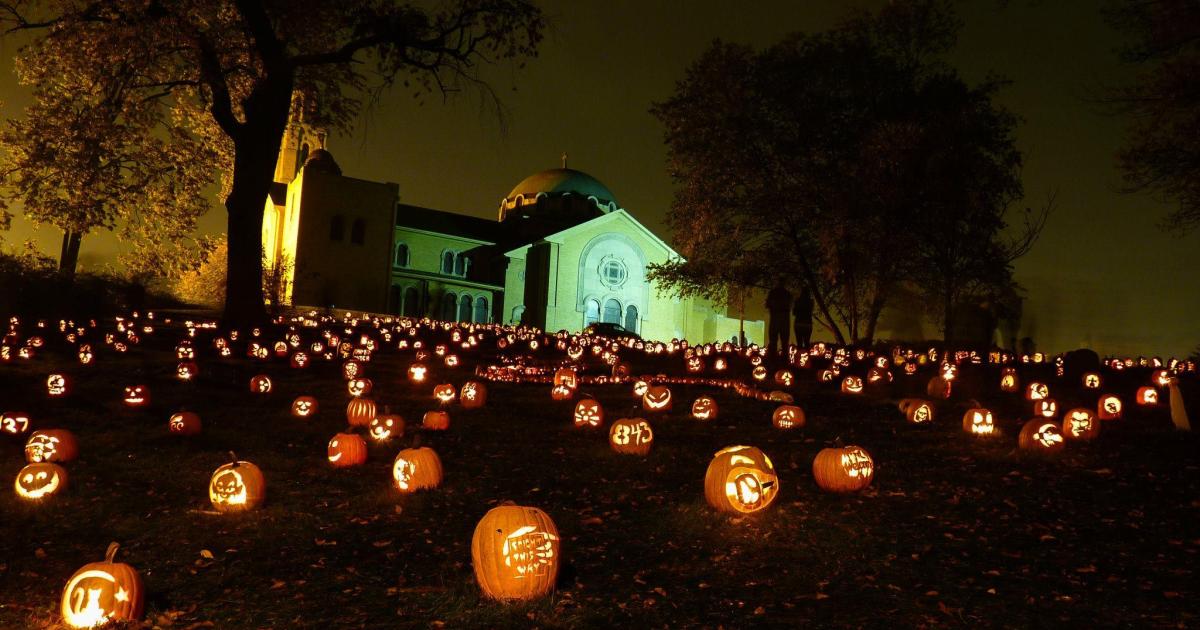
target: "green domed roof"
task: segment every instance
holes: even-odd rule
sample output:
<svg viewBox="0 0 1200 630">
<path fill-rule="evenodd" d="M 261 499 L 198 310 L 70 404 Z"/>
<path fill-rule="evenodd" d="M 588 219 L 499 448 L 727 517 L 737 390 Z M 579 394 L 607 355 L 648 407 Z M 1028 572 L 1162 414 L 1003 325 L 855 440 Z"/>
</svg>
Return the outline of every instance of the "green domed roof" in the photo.
<svg viewBox="0 0 1200 630">
<path fill-rule="evenodd" d="M 586 197 L 594 197 L 599 201 L 616 203 L 616 199 L 609 189 L 593 177 L 583 172 L 567 168 L 555 168 L 536 173 L 522 180 L 505 198 L 510 200 L 521 194 L 528 199 L 540 193 L 553 194 L 573 193 Z"/>
</svg>

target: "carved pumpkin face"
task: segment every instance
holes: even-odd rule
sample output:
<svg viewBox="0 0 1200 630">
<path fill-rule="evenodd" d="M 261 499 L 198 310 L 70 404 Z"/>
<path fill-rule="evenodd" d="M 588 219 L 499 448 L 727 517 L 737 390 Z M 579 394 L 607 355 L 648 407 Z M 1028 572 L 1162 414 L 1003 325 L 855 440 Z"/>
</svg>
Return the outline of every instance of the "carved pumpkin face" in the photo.
<svg viewBox="0 0 1200 630">
<path fill-rule="evenodd" d="M 10 435 L 20 435 L 28 431 L 30 424 L 30 419 L 29 415 L 23 412 L 9 411 L 0 415 L 0 431 Z"/>
<path fill-rule="evenodd" d="M 392 468 L 392 476 L 395 487 L 402 493 L 414 492 L 418 490 L 435 488 L 439 486 L 443 477 L 443 469 L 440 460 L 435 451 L 427 447 L 400 450 L 394 460 Z"/>
<path fill-rule="evenodd" d="M 453 384 L 447 383 L 436 385 L 433 391 L 434 396 L 441 404 L 448 404 L 454 401 L 457 396 L 457 391 Z"/>
<path fill-rule="evenodd" d="M 1123 404 L 1120 398 L 1115 395 L 1110 394 L 1101 396 L 1098 402 L 1098 408 L 1097 415 L 1100 420 L 1111 420 L 1118 419 L 1122 416 L 1123 408 Z"/>
<path fill-rule="evenodd" d="M 371 391 L 373 387 L 373 383 L 371 379 L 363 377 L 355 377 L 347 380 L 347 389 L 350 396 L 357 397 L 367 396 Z"/>
<path fill-rule="evenodd" d="M 1100 375 L 1096 373 L 1087 373 L 1083 375 L 1083 386 L 1088 389 L 1099 389 L 1102 383 Z"/>
<path fill-rule="evenodd" d="M 187 436 L 199 434 L 201 430 L 201 424 L 200 417 L 194 412 L 183 411 L 174 414 L 169 418 L 168 425 L 169 433 Z"/>
<path fill-rule="evenodd" d="M 1039 416 L 1045 418 L 1052 418 L 1057 416 L 1057 403 L 1052 399 L 1045 399 L 1035 400 L 1033 407 L 1034 407 L 1033 412 L 1035 416 Z"/>
<path fill-rule="evenodd" d="M 590 428 L 602 426 L 604 415 L 602 407 L 598 401 L 590 398 L 580 400 L 576 405 L 573 416 L 574 420 L 574 426 L 582 428 Z"/>
<path fill-rule="evenodd" d="M 653 411 L 660 412 L 672 409 L 672 394 L 669 388 L 664 385 L 656 385 L 648 387 L 643 397 L 643 408 L 648 411 Z"/>
<path fill-rule="evenodd" d="M 623 418 L 615 421 L 610 428 L 609 440 L 611 448 L 618 453 L 644 456 L 649 453 L 654 438 L 652 429 L 646 420 L 641 418 Z"/>
<path fill-rule="evenodd" d="M 560 541 L 557 527 L 546 514 L 537 508 L 507 505 L 491 509 L 479 522 L 472 537 L 472 559 L 477 580 L 485 596 L 500 600 L 530 600 L 544 595 L 553 589 L 558 573 L 560 553 Z"/>
<path fill-rule="evenodd" d="M 703 371 L 704 367 L 704 362 L 702 358 L 698 356 L 692 356 L 687 358 L 686 363 L 686 368 L 689 373 L 698 373 Z"/>
<path fill-rule="evenodd" d="M 427 373 L 427 367 L 423 364 L 415 363 L 410 365 L 408 371 L 408 375 L 410 382 L 419 383 L 425 380 Z"/>
<path fill-rule="evenodd" d="M 871 367 L 867 373 L 867 384 L 880 384 L 889 383 L 893 381 L 892 373 L 888 369 L 877 367 Z"/>
<path fill-rule="evenodd" d="M 692 415 L 695 419 L 704 421 L 716 419 L 718 416 L 719 410 L 716 400 L 709 396 L 700 396 L 694 402 L 692 406 Z"/>
<path fill-rule="evenodd" d="M 919 399 L 902 399 L 899 404 L 901 410 L 905 415 L 906 420 L 910 423 L 915 424 L 925 424 L 933 421 L 934 413 L 932 405 L 927 401 Z"/>
<path fill-rule="evenodd" d="M 1018 437 L 1018 448 L 1046 453 L 1056 453 L 1062 450 L 1064 443 L 1062 432 L 1057 424 L 1043 419 L 1035 418 L 1024 425 Z"/>
<path fill-rule="evenodd" d="M 251 393 L 262 394 L 270 393 L 272 386 L 272 382 L 268 375 L 262 374 L 251 377 L 249 385 Z"/>
<path fill-rule="evenodd" d="M 775 382 L 779 385 L 786 387 L 790 387 L 794 382 L 795 378 L 792 372 L 788 370 L 778 370 L 775 374 Z"/>
<path fill-rule="evenodd" d="M 560 368 L 553 374 L 553 384 L 557 386 L 562 385 L 573 389 L 578 386 L 578 379 L 577 372 L 571 368 Z"/>
<path fill-rule="evenodd" d="M 127 406 L 134 407 L 142 407 L 147 406 L 150 402 L 150 395 L 148 387 L 144 385 L 133 385 L 124 387 L 123 401 Z"/>
<path fill-rule="evenodd" d="M 30 463 L 51 462 L 64 462 L 73 460 L 77 455 L 77 444 L 74 436 L 69 430 L 53 430 L 35 431 L 30 437 L 25 446 L 26 461 Z"/>
<path fill-rule="evenodd" d="M 1153 387 L 1142 387 L 1137 390 L 1135 399 L 1138 404 L 1144 406 L 1154 406 L 1158 404 L 1159 399 L 1157 390 Z"/>
<path fill-rule="evenodd" d="M 1000 384 L 1001 391 L 1008 392 L 1016 392 L 1019 386 L 1019 380 L 1015 368 L 1005 368 L 1002 373 Z"/>
<path fill-rule="evenodd" d="M 639 398 L 644 396 L 646 392 L 649 388 L 649 383 L 644 380 L 639 379 L 634 383 L 633 390 L 634 396 Z"/>
<path fill-rule="evenodd" d="M 856 376 L 846 376 L 841 383 L 841 392 L 845 394 L 852 394 L 850 395 L 860 394 L 863 390 L 863 382 L 861 378 Z"/>
<path fill-rule="evenodd" d="M 995 432 L 995 428 L 993 415 L 991 411 L 983 408 L 971 408 L 965 413 L 963 419 L 963 431 L 973 435 L 984 436 L 992 436 Z"/>
<path fill-rule="evenodd" d="M 291 405 L 291 413 L 293 417 L 302 418 L 307 418 L 316 414 L 319 410 L 318 401 L 312 396 L 303 395 L 296 398 Z"/>
<path fill-rule="evenodd" d="M 104 562 L 91 563 L 83 566 L 69 579 L 63 592 L 60 609 L 65 624 L 73 628 L 89 628 L 104 625 L 113 621 L 138 621 L 142 616 L 144 608 L 144 595 L 140 575 L 128 564 L 113 562 L 118 546 L 115 542 L 109 548 Z"/>
<path fill-rule="evenodd" d="M 53 495 L 65 489 L 67 484 L 67 472 L 62 467 L 52 463 L 35 463 L 24 466 L 18 474 L 14 485 L 16 493 L 20 498 L 36 501 Z"/>
<path fill-rule="evenodd" d="M 717 452 L 707 468 L 705 479 L 705 493 L 708 503 L 718 510 L 742 513 L 751 513 L 764 509 L 772 503 L 777 496 L 779 487 L 777 475 L 770 459 L 759 449 L 747 446 L 730 446 Z"/>
<path fill-rule="evenodd" d="M 557 401 L 568 400 L 572 398 L 574 394 L 574 389 L 565 385 L 554 385 L 551 390 L 551 398 Z"/>
<path fill-rule="evenodd" d="M 367 458 L 367 448 L 364 440 L 359 435 L 351 433 L 338 433 L 330 441 L 327 448 L 327 460 L 335 467 L 349 467 L 364 464 Z"/>
<path fill-rule="evenodd" d="M 362 368 L 358 361 L 352 359 L 344 362 L 342 366 L 343 379 L 349 380 L 357 377 L 362 373 Z"/>
<path fill-rule="evenodd" d="M 1031 382 L 1026 389 L 1026 399 L 1030 401 L 1037 401 L 1042 400 L 1048 397 L 1048 386 L 1039 382 Z"/>
<path fill-rule="evenodd" d="M 309 365 L 310 361 L 308 354 L 303 351 L 298 351 L 293 353 L 290 359 L 290 366 L 294 369 L 301 369 L 305 368 Z"/>
<path fill-rule="evenodd" d="M 1100 424 L 1098 420 L 1090 410 L 1083 408 L 1075 408 L 1066 412 L 1063 417 L 1063 436 L 1069 439 L 1090 440 L 1098 436 Z"/>
<path fill-rule="evenodd" d="M 51 374 L 47 379 L 46 384 L 48 396 L 55 398 L 65 396 L 69 391 L 69 383 L 67 377 L 61 374 Z"/>
<path fill-rule="evenodd" d="M 182 361 L 177 365 L 175 375 L 180 380 L 189 381 L 196 377 L 198 373 L 198 365 L 191 361 Z"/>
<path fill-rule="evenodd" d="M 805 412 L 798 406 L 785 404 L 776 408 L 772 415 L 772 420 L 773 426 L 778 429 L 787 430 L 804 426 L 806 422 Z"/>
<path fill-rule="evenodd" d="M 1171 376 L 1168 370 L 1161 369 L 1159 370 L 1155 370 L 1152 374 L 1152 382 L 1159 387 L 1166 387 L 1170 384 Z"/>
<path fill-rule="evenodd" d="M 487 388 L 483 383 L 475 381 L 467 381 L 462 387 L 459 394 L 460 403 L 463 408 L 468 409 L 480 408 L 485 404 L 487 395 Z"/>
<path fill-rule="evenodd" d="M 265 492 L 265 481 L 261 472 L 254 464 L 244 461 L 236 461 L 220 466 L 210 478 L 209 495 L 213 507 L 219 512 L 232 512 L 253 509 L 262 503 Z"/>
<path fill-rule="evenodd" d="M 758 381 L 762 381 L 766 379 L 768 375 L 768 371 L 766 367 L 762 365 L 756 365 L 752 370 L 751 374 L 754 379 Z"/>
<path fill-rule="evenodd" d="M 873 459 L 863 448 L 851 445 L 840 448 L 827 448 L 820 451 L 814 460 L 813 473 L 818 486 L 827 491 L 841 493 L 858 491 L 868 486 L 873 479 L 874 467 Z"/>
<path fill-rule="evenodd" d="M 395 414 L 384 414 L 378 416 L 371 421 L 369 425 L 369 433 L 372 438 L 377 441 L 386 441 L 394 437 L 399 437 L 403 435 L 405 427 L 404 419 L 400 416 Z"/>
<path fill-rule="evenodd" d="M 85 344 L 80 346 L 77 355 L 79 361 L 81 365 L 89 365 L 93 363 L 95 357 L 90 345 Z"/>
</svg>

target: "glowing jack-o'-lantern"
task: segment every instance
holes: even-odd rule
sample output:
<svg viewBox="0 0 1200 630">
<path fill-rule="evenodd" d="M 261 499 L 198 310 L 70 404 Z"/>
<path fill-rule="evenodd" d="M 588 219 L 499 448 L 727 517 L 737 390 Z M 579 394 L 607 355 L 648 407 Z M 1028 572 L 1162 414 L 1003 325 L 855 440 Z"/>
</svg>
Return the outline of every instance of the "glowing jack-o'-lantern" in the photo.
<svg viewBox="0 0 1200 630">
<path fill-rule="evenodd" d="M 265 496 L 265 480 L 260 469 L 250 462 L 237 460 L 236 455 L 230 452 L 231 462 L 218 467 L 211 477 L 208 492 L 213 508 L 220 512 L 236 512 L 254 509 L 261 504 Z"/>
<path fill-rule="evenodd" d="M 589 428 L 598 427 L 603 424 L 604 414 L 602 407 L 598 401 L 592 398 L 586 398 L 581 400 L 576 404 L 573 415 L 574 426 L 582 428 Z"/>
<path fill-rule="evenodd" d="M 978 436 L 989 436 L 994 435 L 996 431 L 993 414 L 990 410 L 983 408 L 972 408 L 967 410 L 963 417 L 963 431 Z"/>
<path fill-rule="evenodd" d="M 403 436 L 405 429 L 405 421 L 402 416 L 396 414 L 384 413 L 371 420 L 368 431 L 369 435 L 375 440 L 380 442 Z"/>
<path fill-rule="evenodd" d="M 851 445 L 839 448 L 828 448 L 820 450 L 813 463 L 813 474 L 817 484 L 822 489 L 830 492 L 843 493 L 856 492 L 868 486 L 872 482 L 874 471 L 874 462 L 866 450 L 858 446 Z"/>
<path fill-rule="evenodd" d="M 776 408 L 772 414 L 772 422 L 774 427 L 780 429 L 787 430 L 804 426 L 806 422 L 806 417 L 803 409 L 798 406 L 785 404 Z"/>
<path fill-rule="evenodd" d="M 1156 406 L 1159 401 L 1158 391 L 1153 387 L 1144 386 L 1138 389 L 1135 396 L 1135 400 L 1139 405 L 1146 406 Z"/>
<path fill-rule="evenodd" d="M 1003 369 L 1000 381 L 1000 390 L 1006 392 L 1014 392 L 1018 390 L 1019 386 L 1019 379 L 1015 368 L 1010 367 Z"/>
<path fill-rule="evenodd" d="M 26 412 L 10 411 L 0 414 L 0 431 L 10 435 L 20 435 L 28 431 L 30 424 L 30 417 Z"/>
<path fill-rule="evenodd" d="M 408 375 L 410 382 L 419 383 L 424 381 L 426 377 L 428 369 L 424 364 L 418 363 L 414 363 L 409 366 L 408 371 Z"/>
<path fill-rule="evenodd" d="M 198 365 L 191 361 L 182 361 L 177 365 L 175 373 L 177 378 L 184 381 L 189 381 L 193 379 L 198 375 L 199 371 Z"/>
<path fill-rule="evenodd" d="M 774 376 L 775 382 L 779 385 L 786 387 L 790 387 L 794 382 L 795 377 L 791 371 L 785 369 L 777 370 Z"/>
<path fill-rule="evenodd" d="M 48 396 L 55 398 L 66 396 L 70 390 L 70 384 L 66 376 L 61 374 L 52 374 L 47 377 L 46 384 L 47 392 Z"/>
<path fill-rule="evenodd" d="M 762 381 L 766 379 L 768 375 L 768 371 L 765 365 L 758 365 L 752 369 L 751 375 L 755 380 Z"/>
<path fill-rule="evenodd" d="M 652 445 L 654 437 L 653 432 L 648 422 L 642 418 L 622 418 L 615 421 L 610 428 L 609 437 L 610 446 L 617 453 L 643 456 L 648 454 Z"/>
<path fill-rule="evenodd" d="M 1057 404 L 1055 400 L 1047 398 L 1034 401 L 1033 406 L 1033 415 L 1045 418 L 1052 418 L 1058 415 Z"/>
<path fill-rule="evenodd" d="M 1099 389 L 1102 383 L 1100 375 L 1094 372 L 1084 373 L 1082 380 L 1083 386 L 1088 389 Z"/>
<path fill-rule="evenodd" d="M 842 380 L 841 387 L 841 393 L 854 395 L 862 393 L 863 389 L 863 382 L 861 378 L 856 376 L 847 376 Z"/>
<path fill-rule="evenodd" d="M 933 421 L 934 417 L 934 408 L 930 402 L 922 399 L 902 399 L 898 405 L 908 422 L 914 424 L 925 424 Z"/>
<path fill-rule="evenodd" d="M 575 390 L 567 385 L 560 384 L 552 386 L 551 393 L 551 398 L 557 401 L 570 400 L 574 395 Z"/>
<path fill-rule="evenodd" d="M 459 394 L 460 405 L 465 409 L 470 409 L 481 408 L 486 403 L 487 395 L 487 388 L 482 382 L 474 381 L 467 381 L 461 388 Z"/>
<path fill-rule="evenodd" d="M 537 508 L 511 505 L 502 505 L 489 510 L 476 526 L 472 539 L 472 559 L 477 581 L 484 595 L 496 600 L 528 600 L 542 596 L 553 590 L 559 569 L 560 540 L 557 528 L 549 516 Z"/>
<path fill-rule="evenodd" d="M 1057 424 L 1041 418 L 1035 418 L 1025 424 L 1018 436 L 1018 445 L 1020 449 L 1041 452 L 1051 454 L 1061 451 L 1064 446 L 1064 438 L 1062 432 Z"/>
<path fill-rule="evenodd" d="M 1032 382 L 1026 387 L 1025 396 L 1028 401 L 1037 401 L 1045 399 L 1049 396 L 1048 386 L 1039 382 Z"/>
<path fill-rule="evenodd" d="M 373 388 L 373 380 L 363 377 L 356 377 L 347 380 L 347 390 L 350 395 L 354 397 L 360 397 L 368 395 Z"/>
<path fill-rule="evenodd" d="M 649 389 L 650 385 L 647 381 L 640 379 L 634 382 L 633 389 L 633 393 L 635 397 L 643 397 L 648 389 Z"/>
<path fill-rule="evenodd" d="M 346 415 L 348 423 L 352 426 L 368 426 L 376 416 L 377 409 L 374 400 L 367 398 L 354 398 L 348 404 L 346 410 Z"/>
<path fill-rule="evenodd" d="M 774 501 L 778 494 L 779 482 L 770 458 L 757 448 L 748 446 L 731 446 L 718 451 L 708 466 L 705 477 L 705 497 L 709 504 L 718 510 L 740 513 L 751 513 L 764 509 Z"/>
<path fill-rule="evenodd" d="M 367 445 L 360 435 L 352 433 L 338 433 L 330 441 L 327 448 L 327 460 L 335 467 L 349 467 L 364 464 L 367 458 Z"/>
<path fill-rule="evenodd" d="M 392 468 L 392 477 L 394 486 L 402 493 L 408 493 L 424 489 L 432 489 L 437 487 L 441 484 L 443 477 L 443 470 L 441 462 L 436 452 L 427 447 L 420 447 L 401 450 L 394 460 Z"/>
<path fill-rule="evenodd" d="M 123 401 L 126 406 L 133 407 L 143 407 L 150 404 L 150 395 L 149 388 L 144 385 L 133 385 L 124 387 Z"/>
<path fill-rule="evenodd" d="M 1171 376 L 1168 370 L 1160 369 L 1153 372 L 1151 376 L 1151 380 L 1154 385 L 1158 387 L 1166 387 L 1170 384 Z"/>
<path fill-rule="evenodd" d="M 711 396 L 700 396 L 693 402 L 692 409 L 692 415 L 695 419 L 704 421 L 716 419 L 719 413 L 719 408 L 717 402 Z"/>
<path fill-rule="evenodd" d="M 457 391 L 453 384 L 449 383 L 445 383 L 434 386 L 433 395 L 441 404 L 448 404 L 454 401 L 457 396 Z"/>
<path fill-rule="evenodd" d="M 251 393 L 264 394 L 270 393 L 272 389 L 272 382 L 269 376 L 261 373 L 250 378 L 249 387 Z"/>
<path fill-rule="evenodd" d="M 291 415 L 298 418 L 306 418 L 311 417 L 317 414 L 319 410 L 319 404 L 315 397 L 307 395 L 303 395 L 296 398 L 291 405 Z"/>
<path fill-rule="evenodd" d="M 32 433 L 24 448 L 27 463 L 54 462 L 66 462 L 74 460 L 78 454 L 77 443 L 74 435 L 70 431 L 62 429 L 36 431 Z"/>
<path fill-rule="evenodd" d="M 17 495 L 23 499 L 34 501 L 39 501 L 65 490 L 68 479 L 65 468 L 52 463 L 34 463 L 26 465 L 18 474 L 14 486 Z"/>
<path fill-rule="evenodd" d="M 450 416 L 448 412 L 441 410 L 434 410 L 424 413 L 422 420 L 422 428 L 429 430 L 448 430 L 450 426 Z"/>
<path fill-rule="evenodd" d="M 1119 396 L 1108 394 L 1100 397 L 1097 406 L 1097 415 L 1100 420 L 1113 420 L 1121 418 L 1123 411 L 1123 404 Z"/>
<path fill-rule="evenodd" d="M 1065 438 L 1082 440 L 1086 441 L 1091 440 L 1098 436 L 1100 425 L 1099 421 L 1089 409 L 1083 408 L 1075 408 L 1066 412 L 1063 416 L 1062 433 Z"/>
<path fill-rule="evenodd" d="M 704 367 L 704 362 L 702 358 L 698 356 L 691 356 L 686 359 L 686 368 L 689 373 L 698 373 L 703 371 Z"/>
<path fill-rule="evenodd" d="M 576 371 L 572 368 L 561 368 L 556 370 L 553 376 L 553 386 L 564 385 L 573 389 L 578 387 L 578 376 Z"/>
<path fill-rule="evenodd" d="M 294 369 L 304 369 L 309 365 L 310 361 L 308 354 L 303 351 L 297 351 L 290 356 L 290 367 Z"/>
<path fill-rule="evenodd" d="M 648 411 L 661 412 L 670 410 L 673 405 L 672 393 L 668 387 L 664 385 L 657 385 L 648 387 L 642 399 L 643 409 Z"/>
<path fill-rule="evenodd" d="M 65 625 L 74 628 L 91 628 L 104 625 L 114 621 L 137 621 L 141 619 L 144 609 L 144 594 L 141 577 L 129 564 L 113 562 L 119 546 L 114 542 L 109 545 L 104 561 L 86 564 L 72 575 L 63 592 L 60 609 Z"/>
<path fill-rule="evenodd" d="M 171 434 L 189 436 L 201 433 L 201 422 L 200 417 L 196 413 L 188 411 L 181 411 L 170 416 L 168 423 L 168 429 Z"/>
</svg>

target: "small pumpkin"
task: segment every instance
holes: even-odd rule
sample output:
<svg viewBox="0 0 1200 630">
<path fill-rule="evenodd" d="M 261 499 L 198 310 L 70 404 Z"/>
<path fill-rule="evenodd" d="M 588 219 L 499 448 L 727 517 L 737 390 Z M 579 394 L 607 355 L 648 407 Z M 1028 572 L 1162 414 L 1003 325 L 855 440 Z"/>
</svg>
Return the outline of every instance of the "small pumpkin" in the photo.
<svg viewBox="0 0 1200 630">
<path fill-rule="evenodd" d="M 450 426 L 450 417 L 449 413 L 443 410 L 432 410 L 427 412 L 423 415 L 422 422 L 422 428 L 429 430 L 448 430 Z"/>
<path fill-rule="evenodd" d="M 923 399 L 911 398 L 903 399 L 898 403 L 898 407 L 905 416 L 906 421 L 913 424 L 925 424 L 934 421 L 934 408 L 931 402 Z"/>
<path fill-rule="evenodd" d="M 546 513 L 537 508 L 512 505 L 502 505 L 489 510 L 476 526 L 472 539 L 472 561 L 478 584 L 486 597 L 499 600 L 531 600 L 545 595 L 553 590 L 559 569 L 560 553 L 560 538 L 555 524 Z"/>
<path fill-rule="evenodd" d="M 363 377 L 356 377 L 347 380 L 347 390 L 350 395 L 354 397 L 362 397 L 370 394 L 373 388 L 373 380 Z"/>
<path fill-rule="evenodd" d="M 20 470 L 14 483 L 15 491 L 20 498 L 33 501 L 38 501 L 64 491 L 68 484 L 67 472 L 63 467 L 52 463 L 35 463 L 27 465 Z"/>
<path fill-rule="evenodd" d="M 441 484 L 443 477 L 443 468 L 439 457 L 431 448 L 425 447 L 402 449 L 393 461 L 392 470 L 392 478 L 395 486 L 401 493 L 408 493 L 424 489 L 432 489 L 437 487 Z"/>
<path fill-rule="evenodd" d="M 169 418 L 168 425 L 169 432 L 173 434 L 188 436 L 196 435 L 201 432 L 201 421 L 199 415 L 193 412 L 187 411 L 181 411 L 174 414 Z"/>
<path fill-rule="evenodd" d="M 265 479 L 260 469 L 250 462 L 237 460 L 235 453 L 229 452 L 230 462 L 217 468 L 210 479 L 209 490 L 209 497 L 214 509 L 220 512 L 236 512 L 254 509 L 262 503 L 265 497 Z"/>
<path fill-rule="evenodd" d="M 990 410 L 984 408 L 976 407 L 967 410 L 963 417 L 963 431 L 973 435 L 988 436 L 995 434 L 996 430 L 993 414 Z"/>
<path fill-rule="evenodd" d="M 642 418 L 620 418 L 614 422 L 610 428 L 609 437 L 610 446 L 616 453 L 644 456 L 648 454 L 651 448 L 654 437 L 653 432 L 648 422 Z"/>
<path fill-rule="evenodd" d="M 589 428 L 598 427 L 603 424 L 604 416 L 603 408 L 599 402 L 593 398 L 583 398 L 576 404 L 573 415 L 573 422 L 576 427 L 584 427 Z"/>
<path fill-rule="evenodd" d="M 695 400 L 692 405 L 692 416 L 698 420 L 707 421 L 717 419 L 719 415 L 719 407 L 716 401 L 711 396 L 702 395 Z"/>
<path fill-rule="evenodd" d="M 949 399 L 952 393 L 952 380 L 944 378 L 942 375 L 931 377 L 927 384 L 926 391 L 928 397 L 932 398 Z"/>
<path fill-rule="evenodd" d="M 370 436 L 377 441 L 384 441 L 403 436 L 406 425 L 404 418 L 400 415 L 385 412 L 379 415 L 370 422 L 368 431 Z"/>
<path fill-rule="evenodd" d="M 454 385 L 450 383 L 445 383 L 434 386 L 433 395 L 441 404 L 448 404 L 454 401 L 457 396 L 457 391 Z"/>
<path fill-rule="evenodd" d="M 643 409 L 648 411 L 659 412 L 664 412 L 672 409 L 673 403 L 671 390 L 666 385 L 654 385 L 648 387 L 643 397 Z"/>
<path fill-rule="evenodd" d="M 339 468 L 356 466 L 365 463 L 367 458 L 367 446 L 362 437 L 355 433 L 343 432 L 335 435 L 327 445 L 327 458 L 331 465 Z"/>
<path fill-rule="evenodd" d="M 1099 419 L 1087 408 L 1074 408 L 1064 413 L 1062 424 L 1062 434 L 1064 438 L 1088 441 L 1096 438 L 1099 434 L 1100 424 Z"/>
<path fill-rule="evenodd" d="M 27 463 L 54 462 L 68 462 L 74 460 L 78 454 L 78 448 L 76 439 L 73 433 L 66 429 L 38 430 L 32 433 L 24 448 Z"/>
<path fill-rule="evenodd" d="M 1018 436 L 1018 445 L 1020 449 L 1041 452 L 1049 454 L 1054 454 L 1062 450 L 1064 446 L 1064 438 L 1061 430 L 1057 423 L 1043 418 L 1035 418 L 1025 423 Z"/>
<path fill-rule="evenodd" d="M 120 546 L 115 541 L 108 546 L 104 561 L 86 564 L 72 575 L 63 591 L 60 609 L 65 624 L 73 628 L 90 628 L 116 621 L 137 621 L 141 619 L 144 609 L 144 592 L 140 575 L 130 565 L 113 561 Z"/>
<path fill-rule="evenodd" d="M 772 414 L 772 423 L 775 428 L 784 430 L 788 430 L 805 426 L 806 422 L 806 415 L 802 408 L 796 405 L 784 404 L 776 408 Z"/>
<path fill-rule="evenodd" d="M 272 382 L 269 376 L 264 374 L 259 374 L 252 377 L 249 382 L 249 388 L 251 393 L 264 394 L 270 393 L 272 389 Z"/>
<path fill-rule="evenodd" d="M 477 381 L 467 381 L 460 390 L 459 395 L 460 406 L 465 409 L 474 409 L 483 407 L 487 399 L 487 388 L 484 383 Z"/>
<path fill-rule="evenodd" d="M 1159 402 L 1159 396 L 1156 388 L 1147 386 L 1143 386 L 1138 389 L 1135 396 L 1135 400 L 1139 406 L 1156 406 Z"/>
<path fill-rule="evenodd" d="M 757 448 L 748 446 L 731 446 L 722 449 L 715 454 L 706 471 L 704 486 L 706 501 L 717 510 L 738 513 L 752 513 L 766 508 L 773 502 L 778 494 L 779 486 L 778 478 L 770 458 Z"/>
<path fill-rule="evenodd" d="M 859 446 L 849 445 L 848 446 L 822 449 L 813 461 L 813 474 L 818 486 L 825 491 L 839 493 L 855 492 L 865 488 L 872 482 L 874 471 L 874 462 L 868 452 Z"/>
<path fill-rule="evenodd" d="M 319 404 L 315 397 L 307 395 L 303 395 L 296 398 L 291 405 L 291 416 L 299 418 L 307 418 L 316 415 L 319 411 Z"/>
<path fill-rule="evenodd" d="M 1121 400 L 1118 396 L 1112 394 L 1108 394 L 1100 397 L 1097 404 L 1097 415 L 1100 420 L 1113 420 L 1121 418 L 1123 411 L 1123 404 Z"/>
<path fill-rule="evenodd" d="M 18 411 L 10 411 L 0 414 L 0 432 L 12 435 L 20 435 L 28 431 L 31 423 L 30 417 L 27 413 Z"/>
<path fill-rule="evenodd" d="M 376 417 L 377 410 L 376 403 L 371 398 L 353 398 L 348 404 L 346 410 L 346 417 L 350 426 L 369 426 L 370 422 Z"/>
<path fill-rule="evenodd" d="M 148 406 L 151 400 L 149 388 L 145 385 L 125 386 L 122 400 L 126 406 L 138 408 Z"/>
<path fill-rule="evenodd" d="M 855 376 L 847 376 L 842 379 L 840 389 L 841 393 L 853 395 L 862 394 L 864 385 L 862 378 Z"/>
<path fill-rule="evenodd" d="M 71 384 L 69 380 L 65 375 L 56 373 L 48 376 L 46 381 L 47 395 L 52 398 L 60 398 L 65 396 L 71 392 Z"/>
</svg>

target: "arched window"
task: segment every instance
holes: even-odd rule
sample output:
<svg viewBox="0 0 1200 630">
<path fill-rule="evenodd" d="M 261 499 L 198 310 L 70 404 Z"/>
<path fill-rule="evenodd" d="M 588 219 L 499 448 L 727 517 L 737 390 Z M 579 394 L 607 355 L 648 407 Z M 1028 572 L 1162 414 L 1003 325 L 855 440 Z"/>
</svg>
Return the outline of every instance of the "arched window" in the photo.
<svg viewBox="0 0 1200 630">
<path fill-rule="evenodd" d="M 633 305 L 629 305 L 626 310 L 624 326 L 625 329 L 631 332 L 637 332 L 638 322 L 638 315 L 639 315 L 637 307 Z"/>
<path fill-rule="evenodd" d="M 605 323 L 609 323 L 620 324 L 622 311 L 619 303 L 614 299 L 610 299 L 605 302 L 602 321 Z"/>
<path fill-rule="evenodd" d="M 488 308 L 488 300 L 484 297 L 478 297 L 475 302 L 474 323 L 488 323 L 490 320 L 490 314 Z"/>
<path fill-rule="evenodd" d="M 352 243 L 362 245 L 365 240 L 365 220 L 361 218 L 356 218 L 353 223 L 352 226 L 350 239 Z"/>
<path fill-rule="evenodd" d="M 344 237 L 344 218 L 340 215 L 336 215 L 331 218 L 330 227 L 330 240 L 335 241 L 342 241 Z"/>
<path fill-rule="evenodd" d="M 447 321 L 454 321 L 456 313 L 457 297 L 454 293 L 448 292 L 444 294 L 442 301 L 441 319 Z"/>
<path fill-rule="evenodd" d="M 404 292 L 404 300 L 402 312 L 404 316 L 413 317 L 419 316 L 419 295 L 416 287 L 408 287 Z"/>
<path fill-rule="evenodd" d="M 455 258 L 454 269 L 454 275 L 465 277 L 467 274 L 467 270 L 469 266 L 469 260 L 466 255 L 462 253 L 458 253 Z"/>
<path fill-rule="evenodd" d="M 455 257 L 454 252 L 449 251 L 445 251 L 442 256 L 441 272 L 444 274 L 449 275 L 453 274 Z"/>
<path fill-rule="evenodd" d="M 471 322 L 472 306 L 473 302 L 470 295 L 461 295 L 457 321 L 464 322 Z"/>
<path fill-rule="evenodd" d="M 512 313 L 512 319 L 511 323 L 516 324 L 520 324 L 522 319 L 525 312 L 525 305 L 519 305 L 514 307 Z"/>
<path fill-rule="evenodd" d="M 393 265 L 395 267 L 407 267 L 409 263 L 409 248 L 404 242 L 399 242 L 395 245 Z"/>
<path fill-rule="evenodd" d="M 600 320 L 600 305 L 598 300 L 594 299 L 588 299 L 585 303 L 584 325 L 585 327 L 597 322 Z"/>
</svg>

